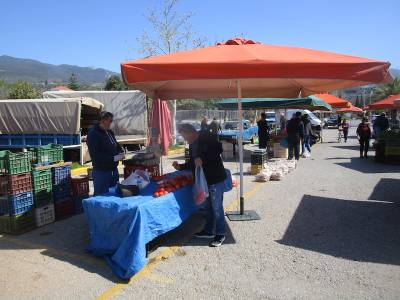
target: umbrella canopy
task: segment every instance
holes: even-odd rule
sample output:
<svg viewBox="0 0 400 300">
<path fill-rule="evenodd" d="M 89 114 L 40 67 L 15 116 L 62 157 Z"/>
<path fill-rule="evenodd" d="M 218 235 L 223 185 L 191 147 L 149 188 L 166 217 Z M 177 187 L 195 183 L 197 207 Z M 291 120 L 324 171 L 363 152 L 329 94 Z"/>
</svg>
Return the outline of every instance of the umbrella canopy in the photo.
<svg viewBox="0 0 400 300">
<path fill-rule="evenodd" d="M 340 109 L 336 112 L 341 113 L 347 113 L 351 112 L 356 113 L 362 113 L 363 111 L 363 109 L 357 107 L 351 104 L 350 103 L 350 107 Z"/>
<path fill-rule="evenodd" d="M 374 103 L 368 105 L 367 109 L 370 110 L 376 110 L 391 109 L 395 109 L 396 107 L 395 102 L 398 100 L 400 100 L 400 94 L 396 94 L 398 95 L 392 95 L 384 99 L 378 101 Z"/>
<path fill-rule="evenodd" d="M 299 94 L 308 95 L 344 88 L 391 80 L 388 70 L 391 63 L 352 56 L 302 48 L 266 45 L 248 40 L 237 38 L 218 45 L 165 55 L 157 56 L 134 61 L 129 61 L 121 63 L 121 72 L 125 83 L 146 92 L 151 98 L 159 97 L 163 99 L 175 99 L 196 98 L 200 99 L 215 98 L 228 98 L 237 96 L 235 80 L 241 80 L 242 96 L 250 98 L 267 97 L 278 97 L 297 98 Z"/>
<path fill-rule="evenodd" d="M 171 123 L 171 114 L 166 101 L 161 101 L 159 98 L 153 101 L 151 121 L 151 130 L 150 135 L 151 141 L 150 139 L 152 145 L 156 144 L 160 145 L 163 152 L 163 155 L 167 155 L 169 146 L 172 142 Z"/>
<path fill-rule="evenodd" d="M 321 99 L 314 99 L 310 97 L 306 97 L 304 98 L 289 99 L 285 98 L 246 98 L 242 99 L 242 108 L 246 110 L 269 109 L 306 109 L 311 110 L 330 111 L 332 107 Z M 238 103 L 237 99 L 225 99 L 217 102 L 217 107 L 221 109 L 232 110 L 236 110 L 238 106 Z"/>
<path fill-rule="evenodd" d="M 121 63 L 121 73 L 125 83 L 145 92 L 152 98 L 173 99 L 197 98 L 201 99 L 238 97 L 238 103 L 239 119 L 242 119 L 241 98 L 276 97 L 297 98 L 300 94 L 309 95 L 344 88 L 392 80 L 388 70 L 391 63 L 351 56 L 302 48 L 267 45 L 239 38 L 214 46 L 126 62 Z M 238 138 L 240 171 L 240 218 L 249 216 L 244 212 L 243 167 L 243 124 L 239 121 L 239 134 Z"/>
<path fill-rule="evenodd" d="M 345 108 L 350 107 L 351 103 L 346 100 L 343 99 L 327 93 L 322 93 L 324 94 L 319 94 L 311 95 L 310 97 L 315 99 L 321 99 L 323 100 L 334 108 Z"/>
</svg>

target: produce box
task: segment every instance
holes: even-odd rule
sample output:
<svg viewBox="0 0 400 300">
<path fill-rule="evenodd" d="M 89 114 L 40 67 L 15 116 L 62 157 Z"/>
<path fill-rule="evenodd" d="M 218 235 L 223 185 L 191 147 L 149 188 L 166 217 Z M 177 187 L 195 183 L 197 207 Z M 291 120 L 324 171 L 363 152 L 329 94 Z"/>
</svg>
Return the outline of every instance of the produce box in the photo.
<svg viewBox="0 0 400 300">
<path fill-rule="evenodd" d="M 42 164 L 58 162 L 63 161 L 63 146 L 58 144 L 48 144 L 48 145 L 30 149 L 28 150 L 35 153 L 31 156 L 33 158 L 33 162 L 38 164 Z"/>
<path fill-rule="evenodd" d="M 38 208 L 49 205 L 54 203 L 53 199 L 53 195 L 51 190 L 44 190 L 37 192 L 33 191 L 34 207 L 37 208 Z"/>
<path fill-rule="evenodd" d="M 12 175 L 17 174 L 26 173 L 31 171 L 31 168 L 29 154 L 26 152 L 13 153 L 7 150 L 3 150 L 5 151 L 0 151 L 0 174 Z"/>
<path fill-rule="evenodd" d="M 52 176 L 51 169 L 48 169 L 44 170 L 33 170 L 32 173 L 33 190 L 34 192 L 38 192 L 43 190 L 52 191 Z"/>
<path fill-rule="evenodd" d="M 35 223 L 36 227 L 40 227 L 51 223 L 55 221 L 55 211 L 54 204 L 51 204 L 38 208 L 35 209 Z"/>
<path fill-rule="evenodd" d="M 8 215 L 12 216 L 21 214 L 26 212 L 32 209 L 33 207 L 33 197 L 31 192 L 25 192 L 27 193 L 22 193 L 14 195 L 9 195 L 1 196 L 0 199 L 0 215 Z"/>
<path fill-rule="evenodd" d="M 73 177 L 71 178 L 72 194 L 75 197 L 79 197 L 84 196 L 89 194 L 89 177 L 87 176 L 82 176 L 78 177 Z"/>
<path fill-rule="evenodd" d="M 15 234 L 20 234 L 28 231 L 35 228 L 34 210 L 31 210 L 23 214 L 15 216 L 0 216 L 0 232 L 4 233 Z"/>
<path fill-rule="evenodd" d="M 64 219 L 74 214 L 74 202 L 72 198 L 68 198 L 56 203 L 55 206 L 55 214 L 56 220 L 59 220 Z"/>
<path fill-rule="evenodd" d="M 13 195 L 32 191 L 32 186 L 31 173 L 21 173 L 23 174 L 7 175 L 0 175 L 0 195 Z"/>
</svg>

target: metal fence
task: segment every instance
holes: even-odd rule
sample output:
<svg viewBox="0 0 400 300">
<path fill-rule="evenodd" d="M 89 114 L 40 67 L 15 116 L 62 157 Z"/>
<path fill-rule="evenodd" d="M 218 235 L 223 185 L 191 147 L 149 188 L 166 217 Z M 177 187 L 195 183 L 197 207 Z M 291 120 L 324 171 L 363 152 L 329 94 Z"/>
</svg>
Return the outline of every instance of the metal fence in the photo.
<svg viewBox="0 0 400 300">
<path fill-rule="evenodd" d="M 239 112 L 235 111 L 213 110 L 201 109 L 197 110 L 180 110 L 176 112 L 176 120 L 177 122 L 181 122 L 185 120 L 194 120 L 201 121 L 204 116 L 208 116 L 208 119 L 217 118 L 217 120 L 221 121 L 238 120 L 238 113 Z"/>
</svg>

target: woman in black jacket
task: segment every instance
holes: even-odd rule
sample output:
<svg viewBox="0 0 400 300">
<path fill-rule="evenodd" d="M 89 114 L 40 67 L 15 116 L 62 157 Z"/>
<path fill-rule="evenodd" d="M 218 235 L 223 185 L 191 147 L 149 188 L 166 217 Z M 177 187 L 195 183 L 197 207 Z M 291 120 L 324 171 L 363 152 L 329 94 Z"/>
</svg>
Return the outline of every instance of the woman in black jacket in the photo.
<svg viewBox="0 0 400 300">
<path fill-rule="evenodd" d="M 360 123 L 357 129 L 357 135 L 359 140 L 360 146 L 360 158 L 368 158 L 367 154 L 369 149 L 369 145 L 371 137 L 371 130 L 368 121 L 368 119 L 369 118 L 365 117 L 362 119 L 362 123 Z"/>
</svg>

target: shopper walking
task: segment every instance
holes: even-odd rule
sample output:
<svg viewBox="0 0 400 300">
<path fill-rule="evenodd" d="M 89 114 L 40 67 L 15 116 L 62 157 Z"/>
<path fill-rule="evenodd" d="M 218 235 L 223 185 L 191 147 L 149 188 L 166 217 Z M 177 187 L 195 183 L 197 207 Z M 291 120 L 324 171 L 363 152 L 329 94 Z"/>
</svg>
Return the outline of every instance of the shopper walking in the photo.
<svg viewBox="0 0 400 300">
<path fill-rule="evenodd" d="M 368 123 L 368 118 L 364 117 L 362 121 L 359 125 L 357 129 L 357 135 L 359 140 L 360 146 L 360 158 L 367 158 L 368 156 L 369 145 L 371 137 L 371 131 L 370 127 Z"/>
<path fill-rule="evenodd" d="M 313 128 L 312 130 L 312 125 L 307 114 L 304 114 L 302 118 L 302 120 L 304 127 L 304 136 L 302 146 L 302 156 L 305 157 L 307 150 L 311 155 L 311 146 L 310 144 L 311 140 L 311 136 L 314 135 Z"/>
<path fill-rule="evenodd" d="M 342 127 L 344 139 L 344 142 L 347 143 L 349 128 L 350 126 L 348 122 L 347 123 L 347 119 L 343 119 L 342 123 Z"/>
<path fill-rule="evenodd" d="M 288 123 L 287 126 L 288 145 L 289 151 L 288 158 L 289 160 L 293 159 L 293 155 L 297 161 L 300 157 L 300 143 L 301 141 L 304 137 L 304 125 L 301 119 L 301 112 L 296 112 Z"/>
</svg>

